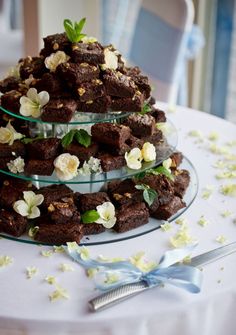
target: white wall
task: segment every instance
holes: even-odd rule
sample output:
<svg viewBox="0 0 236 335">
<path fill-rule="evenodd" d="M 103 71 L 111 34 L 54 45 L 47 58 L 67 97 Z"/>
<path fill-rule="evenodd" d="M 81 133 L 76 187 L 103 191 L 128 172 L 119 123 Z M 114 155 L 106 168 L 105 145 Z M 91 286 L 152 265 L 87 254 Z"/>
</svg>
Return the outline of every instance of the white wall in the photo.
<svg viewBox="0 0 236 335">
<path fill-rule="evenodd" d="M 85 16 L 87 19 L 84 31 L 88 35 L 97 37 L 99 40 L 100 36 L 100 0 L 38 0 L 39 33 L 40 37 L 44 37 L 50 34 L 58 33 L 64 31 L 63 24 L 63 20 L 66 18 L 70 19 L 73 21 L 78 21 Z M 40 48 L 42 45 L 42 39 L 40 39 Z"/>
</svg>

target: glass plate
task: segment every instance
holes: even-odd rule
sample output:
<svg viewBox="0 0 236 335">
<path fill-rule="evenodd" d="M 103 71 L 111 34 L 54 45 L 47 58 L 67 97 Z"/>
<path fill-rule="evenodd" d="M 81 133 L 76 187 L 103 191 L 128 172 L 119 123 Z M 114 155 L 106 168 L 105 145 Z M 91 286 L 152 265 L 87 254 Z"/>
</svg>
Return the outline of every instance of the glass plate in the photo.
<svg viewBox="0 0 236 335">
<path fill-rule="evenodd" d="M 164 160 L 168 158 L 176 149 L 178 140 L 177 131 L 174 125 L 169 120 L 164 123 L 164 128 L 162 131 L 164 136 L 164 140 L 156 147 L 157 155 L 156 161 L 148 163 L 143 163 L 142 168 L 138 170 L 134 170 L 124 167 L 120 169 L 107 172 L 96 175 L 92 174 L 89 176 L 83 176 L 79 175 L 71 180 L 63 182 L 57 178 L 55 172 L 50 176 L 31 175 L 29 176 L 25 175 L 22 173 L 16 174 L 0 169 L 0 172 L 13 177 L 22 179 L 24 180 L 33 181 L 36 186 L 39 187 L 46 186 L 42 183 L 59 184 L 65 183 L 70 185 L 87 184 L 92 184 L 104 182 L 116 179 L 122 179 L 127 178 L 151 168 L 161 164 Z M 83 193 L 95 191 L 87 188 L 88 190 L 84 188 L 82 191 Z"/>
<path fill-rule="evenodd" d="M 94 235 L 84 236 L 80 244 L 89 246 L 92 245 L 96 245 L 117 242 L 137 237 L 154 231 L 160 227 L 160 225 L 166 221 L 150 218 L 148 223 L 142 226 L 129 231 L 124 233 L 117 233 L 111 230 L 108 230 L 100 234 Z M 191 178 L 189 186 L 184 197 L 184 200 L 186 204 L 186 207 L 180 210 L 175 214 L 167 221 L 171 222 L 176 219 L 190 207 L 196 197 L 198 190 L 198 178 L 197 173 L 192 163 L 188 158 L 184 157 L 181 168 L 188 170 Z M 43 243 L 37 242 L 32 240 L 26 235 L 16 238 L 2 233 L 0 236 L 12 240 L 19 242 L 34 244 L 38 245 Z"/>
<path fill-rule="evenodd" d="M 60 124 L 69 125 L 91 124 L 95 123 L 111 121 L 116 120 L 127 117 L 128 116 L 134 112 L 132 112 L 110 111 L 106 113 L 91 113 L 76 111 L 71 121 L 69 122 L 49 122 L 43 121 L 39 118 L 26 117 L 20 114 L 15 113 L 8 110 L 0 106 L 0 110 L 9 115 L 22 120 L 35 123 L 38 123 L 50 125 L 62 125 Z"/>
</svg>

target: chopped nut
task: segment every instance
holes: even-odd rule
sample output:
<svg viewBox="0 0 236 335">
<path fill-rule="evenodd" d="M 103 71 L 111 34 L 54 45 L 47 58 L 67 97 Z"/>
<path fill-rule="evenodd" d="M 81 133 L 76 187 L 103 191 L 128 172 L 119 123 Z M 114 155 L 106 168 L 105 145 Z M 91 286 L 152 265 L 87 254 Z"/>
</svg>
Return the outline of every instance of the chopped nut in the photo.
<svg viewBox="0 0 236 335">
<path fill-rule="evenodd" d="M 93 100 L 90 100 L 85 103 L 87 104 L 92 104 L 93 102 Z"/>
<path fill-rule="evenodd" d="M 118 200 L 122 199 L 123 196 L 117 193 L 116 193 L 112 196 L 116 199 L 114 200 Z"/>
<path fill-rule="evenodd" d="M 51 212 L 55 211 L 55 206 L 54 208 L 53 204 L 50 204 L 48 207 L 48 211 Z"/>
<path fill-rule="evenodd" d="M 77 90 L 79 95 L 82 96 L 86 91 L 84 88 L 80 87 L 81 88 L 77 88 L 79 89 Z"/>
<path fill-rule="evenodd" d="M 54 43 L 53 46 L 53 50 L 55 50 L 59 49 L 59 44 L 58 43 Z"/>
<path fill-rule="evenodd" d="M 126 193 L 124 194 L 127 198 L 131 198 L 132 197 L 131 193 Z"/>
</svg>

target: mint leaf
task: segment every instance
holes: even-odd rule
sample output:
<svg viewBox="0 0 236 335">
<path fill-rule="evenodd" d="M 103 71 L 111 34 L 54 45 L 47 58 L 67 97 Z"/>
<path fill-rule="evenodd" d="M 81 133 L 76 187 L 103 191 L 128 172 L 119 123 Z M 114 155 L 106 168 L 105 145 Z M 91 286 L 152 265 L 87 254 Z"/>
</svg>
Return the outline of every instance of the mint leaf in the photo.
<svg viewBox="0 0 236 335">
<path fill-rule="evenodd" d="M 38 135 L 37 137 L 33 138 L 29 138 L 25 137 L 21 139 L 21 142 L 24 144 L 28 144 L 33 142 L 37 140 L 44 139 L 44 136 L 42 135 Z"/>
<path fill-rule="evenodd" d="M 80 144 L 87 148 L 88 147 L 91 145 L 91 136 L 83 129 L 79 129 L 81 130 L 76 130 L 75 137 L 75 138 L 79 144 Z"/>
<path fill-rule="evenodd" d="M 149 185 L 143 184 L 138 184 L 134 186 L 136 187 L 135 188 L 139 190 L 145 190 L 151 187 L 147 186 Z"/>
<path fill-rule="evenodd" d="M 61 143 L 63 147 L 64 148 L 68 147 L 72 142 L 75 135 L 76 130 L 73 129 L 71 130 L 62 138 Z"/>
<path fill-rule="evenodd" d="M 100 217 L 97 211 L 95 210 L 89 210 L 87 211 L 81 215 L 81 218 L 82 222 L 86 224 L 87 223 L 92 223 L 96 221 L 96 220 L 100 218 Z"/>
<path fill-rule="evenodd" d="M 174 180 L 174 176 L 172 175 L 170 171 L 163 166 L 158 166 L 160 167 L 157 167 L 153 169 L 148 170 L 147 173 L 152 174 L 159 175 L 157 174 L 162 174 L 164 175 L 168 178 L 173 181 Z"/>
<path fill-rule="evenodd" d="M 76 43 L 80 41 L 82 38 L 86 36 L 85 34 L 81 34 L 81 32 L 85 24 L 86 20 L 86 18 L 84 18 L 77 22 L 75 20 L 74 25 L 71 20 L 67 19 L 64 20 L 64 28 L 68 38 L 72 43 Z"/>
<path fill-rule="evenodd" d="M 141 179 L 145 177 L 146 173 L 146 171 L 142 171 L 144 172 L 141 172 L 135 175 L 134 178 L 137 179 Z"/>
<path fill-rule="evenodd" d="M 150 207 L 153 203 L 155 200 L 157 196 L 157 192 L 154 189 L 150 188 L 149 189 L 145 189 L 143 192 L 143 197 L 145 201 L 148 205 Z"/>
<path fill-rule="evenodd" d="M 152 110 L 150 106 L 146 101 L 142 107 L 142 109 L 140 113 L 139 114 L 143 115 L 149 112 L 151 112 L 151 110 Z"/>
<path fill-rule="evenodd" d="M 144 184 L 137 184 L 139 185 L 135 185 L 135 188 L 139 190 L 143 190 L 143 197 L 144 201 L 148 204 L 149 208 L 152 205 L 155 200 L 157 196 L 157 192 L 148 185 Z"/>
</svg>

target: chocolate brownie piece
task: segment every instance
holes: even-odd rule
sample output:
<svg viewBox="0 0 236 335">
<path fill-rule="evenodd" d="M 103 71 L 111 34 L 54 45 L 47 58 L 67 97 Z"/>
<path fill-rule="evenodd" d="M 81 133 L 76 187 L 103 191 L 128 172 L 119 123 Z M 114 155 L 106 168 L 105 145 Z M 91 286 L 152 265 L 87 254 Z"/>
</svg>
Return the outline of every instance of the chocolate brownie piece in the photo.
<svg viewBox="0 0 236 335">
<path fill-rule="evenodd" d="M 76 142 L 72 142 L 69 146 L 64 149 L 64 152 L 67 152 L 78 157 L 80 161 L 81 162 L 88 161 L 91 156 L 95 157 L 95 156 L 97 153 L 99 148 L 97 143 L 92 142 L 90 146 L 86 148 L 86 147 L 83 146 Z"/>
<path fill-rule="evenodd" d="M 100 234 L 101 233 L 105 231 L 106 230 L 104 226 L 101 224 L 94 223 L 84 224 L 83 223 L 81 224 L 83 227 L 83 231 L 84 235 Z"/>
<path fill-rule="evenodd" d="M 133 135 L 139 138 L 150 136 L 155 132 L 156 127 L 156 123 L 154 118 L 150 115 L 146 114 L 142 115 L 138 114 L 131 114 L 124 122 L 124 124 L 128 126 L 131 130 Z"/>
<path fill-rule="evenodd" d="M 52 73 L 47 73 L 43 74 L 42 78 L 33 80 L 30 86 L 36 88 L 38 92 L 45 91 L 49 92 L 50 98 L 58 98 L 63 97 L 65 89 L 60 79 L 56 74 Z"/>
<path fill-rule="evenodd" d="M 109 70 L 103 77 L 103 81 L 108 95 L 120 97 L 133 97 L 135 93 L 137 90 L 137 88 L 133 80 L 129 77 L 125 75 L 118 71 L 116 72 Z"/>
<path fill-rule="evenodd" d="M 141 72 L 140 68 L 137 66 L 133 67 L 125 67 L 123 70 L 123 71 L 126 75 L 131 77 L 134 76 L 139 75 Z"/>
<path fill-rule="evenodd" d="M 75 100 L 71 99 L 53 99 L 49 101 L 49 102 L 43 109 L 41 117 L 42 120 L 48 122 L 52 122 L 65 123 L 70 122 L 77 108 L 77 104 Z"/>
<path fill-rule="evenodd" d="M 165 204 L 159 206 L 156 211 L 151 211 L 150 214 L 153 217 L 157 219 L 163 220 L 167 220 L 168 219 L 173 215 L 186 206 L 186 205 L 182 200 L 182 199 L 177 196 L 172 195 L 170 200 Z"/>
<path fill-rule="evenodd" d="M 151 106 L 151 110 L 152 109 L 150 113 L 155 119 L 156 123 L 159 123 L 166 122 L 166 119 L 165 112 L 159 109 L 154 107 L 155 106 Z M 149 103 L 150 105 L 150 102 Z"/>
<path fill-rule="evenodd" d="M 111 109 L 114 111 L 122 111 L 137 112 L 141 112 L 144 101 L 144 97 L 142 93 L 139 91 L 138 90 L 132 98 L 122 98 L 112 97 L 111 104 Z"/>
<path fill-rule="evenodd" d="M 99 153 L 97 157 L 101 160 L 101 166 L 103 171 L 106 172 L 119 169 L 126 165 L 126 163 L 125 159 L 123 155 L 115 155 L 117 156 L 107 153 Z"/>
<path fill-rule="evenodd" d="M 1 96 L 1 106 L 7 110 L 8 110 L 14 113 L 19 113 L 20 106 L 20 102 L 19 101 L 22 95 L 21 93 L 15 90 L 13 90 L 6 93 Z"/>
<path fill-rule="evenodd" d="M 99 70 L 98 66 L 94 65 L 91 65 L 87 63 L 81 63 L 79 64 L 66 62 L 57 66 L 56 72 L 67 84 L 69 87 L 74 88 L 78 86 L 83 82 L 89 81 L 94 79 L 98 79 L 99 75 Z"/>
<path fill-rule="evenodd" d="M 29 160 L 25 162 L 25 166 L 24 171 L 26 175 L 38 175 L 51 176 L 54 170 L 54 163 L 53 165 L 54 159 L 46 160 L 33 159 L 29 159 Z"/>
<path fill-rule="evenodd" d="M 107 188 L 107 192 L 112 202 L 117 206 L 133 204 L 144 201 L 143 200 L 143 198 L 142 191 L 135 188 L 136 184 L 134 180 L 130 179 L 126 179 L 122 181 L 112 181 L 108 183 Z"/>
<path fill-rule="evenodd" d="M 20 140 L 16 140 L 12 145 L 6 144 L 4 144 L 0 143 L 0 157 L 15 157 L 15 158 L 20 156 L 23 157 L 25 156 L 25 146 Z"/>
<path fill-rule="evenodd" d="M 147 175 L 143 178 L 139 180 L 139 183 L 148 185 L 149 186 L 157 192 L 160 205 L 167 204 L 170 200 L 171 198 L 174 194 L 174 187 L 172 181 L 165 176 L 160 174 L 161 175 L 155 175 L 151 174 L 153 175 Z"/>
<path fill-rule="evenodd" d="M 76 92 L 79 97 L 80 101 L 84 102 L 88 101 L 92 101 L 104 95 L 105 93 L 103 84 L 101 80 L 99 79 L 94 79 L 90 82 L 85 82 L 78 86 L 78 87 L 76 90 Z"/>
<path fill-rule="evenodd" d="M 124 144 L 126 140 L 130 137 L 130 128 L 126 126 L 118 124 L 110 123 L 97 123 L 92 126 L 91 129 L 92 138 L 99 143 L 107 144 L 107 145 L 116 147 L 117 148 L 121 148 Z"/>
<path fill-rule="evenodd" d="M 66 33 L 58 33 L 60 34 L 55 34 L 47 36 L 48 37 L 43 38 L 44 44 L 44 48 L 41 50 L 40 55 L 47 56 L 48 56 L 52 53 L 54 53 L 58 51 L 58 50 L 63 51 L 69 54 L 69 53 L 71 49 L 71 43 L 68 39 Z"/>
<path fill-rule="evenodd" d="M 174 152 L 170 157 L 172 160 L 171 169 L 175 169 L 179 167 L 179 166 L 182 162 L 183 158 L 183 154 L 180 152 Z"/>
<path fill-rule="evenodd" d="M 59 201 L 60 199 L 70 197 L 73 195 L 73 191 L 67 186 L 63 184 L 54 184 L 52 185 L 40 188 L 37 192 L 38 194 L 42 194 L 44 197 L 44 201 L 42 205 L 43 207 L 47 209 L 50 204 L 55 201 Z"/>
<path fill-rule="evenodd" d="M 59 155 L 60 151 L 60 143 L 61 143 L 60 139 L 56 138 L 49 138 L 45 139 L 39 139 L 34 141 L 26 145 L 28 157 L 31 158 L 37 159 L 39 158 L 43 160 L 52 159 Z"/>
<path fill-rule="evenodd" d="M 175 174 L 174 185 L 174 189 L 175 195 L 180 196 L 178 197 L 183 198 L 184 195 L 189 185 L 190 181 L 190 176 L 188 171 L 186 170 L 176 170 Z"/>
<path fill-rule="evenodd" d="M 28 181 L 24 181 L 17 178 L 8 178 L 3 181 L 3 185 L 0 189 L 0 204 L 2 207 L 11 208 L 14 202 L 23 198 L 23 191 L 35 191 L 36 189 L 34 185 L 30 182 Z"/>
<path fill-rule="evenodd" d="M 163 139 L 163 135 L 161 130 L 157 129 L 155 129 L 152 135 L 144 137 L 141 139 L 145 142 L 149 142 L 155 145 L 156 146 L 158 146 Z"/>
<path fill-rule="evenodd" d="M 149 212 L 146 206 L 143 202 L 141 202 L 136 204 L 132 204 L 128 206 L 124 205 L 118 210 L 117 211 L 116 215 L 117 219 L 116 223 L 113 228 L 116 232 L 121 233 L 125 232 L 138 227 L 140 226 L 148 223 L 149 216 Z"/>
<path fill-rule="evenodd" d="M 90 43 L 86 43 L 80 42 L 78 43 L 74 43 L 72 46 L 72 58 L 75 63 L 82 63 L 84 62 L 97 65 L 99 64 L 103 64 L 105 61 L 103 48 L 98 42 Z"/>
<path fill-rule="evenodd" d="M 110 97 L 106 95 L 105 95 L 101 97 L 93 101 L 93 100 L 85 102 L 80 102 L 78 105 L 78 109 L 81 110 L 86 113 L 106 113 L 110 107 L 111 101 Z"/>
<path fill-rule="evenodd" d="M 90 193 L 80 194 L 77 199 L 77 205 L 79 209 L 80 212 L 87 212 L 85 211 L 96 209 L 97 205 L 101 205 L 105 202 L 110 202 L 110 200 L 108 194 L 105 192 L 96 192 L 94 193 Z"/>
<path fill-rule="evenodd" d="M 0 92 L 5 93 L 12 90 L 17 90 L 19 86 L 20 80 L 18 78 L 11 76 L 8 77 L 0 81 Z"/>
<path fill-rule="evenodd" d="M 47 209 L 47 210 L 52 221 L 57 224 L 68 223 L 80 223 L 80 214 L 77 210 L 76 206 L 75 206 L 73 197 L 64 197 L 59 200 L 60 201 L 55 201 L 51 202 Z"/>
<path fill-rule="evenodd" d="M 13 211 L 6 210 L 4 209 L 0 209 L 0 232 L 4 232 L 4 233 L 18 237 L 22 235 L 26 230 L 27 224 L 27 219 L 24 217 Z"/>
<path fill-rule="evenodd" d="M 141 150 L 144 143 L 144 141 L 143 140 L 136 137 L 132 135 L 129 136 L 131 137 L 129 137 L 121 148 L 112 147 L 105 145 L 100 145 L 101 151 L 108 152 L 115 156 L 123 155 L 127 152 L 128 152 L 132 149 L 137 147 Z"/>
<path fill-rule="evenodd" d="M 20 77 L 23 79 L 28 79 L 30 75 L 33 75 L 34 78 L 40 78 L 46 72 L 48 72 L 47 68 L 45 67 L 44 60 L 42 57 L 33 57 L 29 56 L 21 60 L 20 70 Z"/>
<path fill-rule="evenodd" d="M 150 96 L 151 90 L 151 86 L 149 84 L 148 78 L 149 77 L 138 74 L 136 75 L 131 75 L 131 77 L 135 84 L 138 88 L 140 92 L 144 94 L 145 99 L 148 99 Z"/>
<path fill-rule="evenodd" d="M 9 171 L 7 164 L 11 161 L 9 160 L 13 160 L 16 158 L 13 156 L 9 157 L 6 157 L 0 158 L 0 169 Z"/>
<path fill-rule="evenodd" d="M 73 242 L 80 243 L 80 241 L 83 236 L 83 227 L 81 224 L 73 223 L 67 223 L 65 224 L 43 224 L 39 226 L 39 228 L 34 237 L 34 239 L 40 242 L 49 243 L 49 244 L 58 245 L 64 244 L 67 242 Z"/>
</svg>

